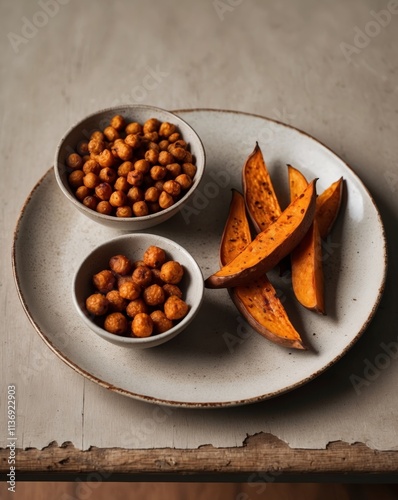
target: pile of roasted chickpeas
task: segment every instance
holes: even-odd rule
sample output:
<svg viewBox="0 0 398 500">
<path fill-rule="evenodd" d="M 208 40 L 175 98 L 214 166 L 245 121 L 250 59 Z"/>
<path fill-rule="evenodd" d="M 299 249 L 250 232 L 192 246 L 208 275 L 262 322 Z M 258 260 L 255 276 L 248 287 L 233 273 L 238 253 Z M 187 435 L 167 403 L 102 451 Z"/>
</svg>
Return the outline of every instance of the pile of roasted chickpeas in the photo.
<svg viewBox="0 0 398 500">
<path fill-rule="evenodd" d="M 164 250 L 156 246 L 151 246 L 146 249 L 142 260 L 134 262 L 124 255 L 114 255 L 109 262 L 109 269 L 104 269 L 93 276 L 93 284 L 96 291 L 86 299 L 86 308 L 89 314 L 99 318 L 102 327 L 107 331 L 113 334 L 140 338 L 162 333 L 170 329 L 188 313 L 189 306 L 183 299 L 183 293 L 179 286 L 184 274 L 184 270 L 181 264 L 176 261 L 168 260 Z"/>
<path fill-rule="evenodd" d="M 151 118 L 142 125 L 137 122 L 127 123 L 121 115 L 116 115 L 111 120 L 109 125 L 102 131 L 94 131 L 89 138 L 78 143 L 75 152 L 69 154 L 66 160 L 68 171 L 68 182 L 77 199 L 87 207 L 100 213 L 120 217 L 140 217 L 158 212 L 171 206 L 189 190 L 192 185 L 197 168 L 187 144 L 174 124 Z"/>
</svg>

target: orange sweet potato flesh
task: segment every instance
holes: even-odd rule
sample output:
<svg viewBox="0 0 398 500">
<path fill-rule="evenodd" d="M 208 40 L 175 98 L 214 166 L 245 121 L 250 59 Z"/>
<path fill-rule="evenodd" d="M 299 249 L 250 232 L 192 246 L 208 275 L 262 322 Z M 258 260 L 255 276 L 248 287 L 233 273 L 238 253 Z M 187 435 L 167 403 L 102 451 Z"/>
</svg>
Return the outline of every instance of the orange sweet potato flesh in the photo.
<svg viewBox="0 0 398 500">
<path fill-rule="evenodd" d="M 295 295 L 298 301 L 305 307 L 323 314 L 325 313 L 324 294 L 324 285 L 322 255 L 321 238 L 318 225 L 317 214 L 308 231 L 296 248 L 291 253 L 292 284 Z M 288 171 L 291 201 L 296 200 L 306 188 L 308 184 L 303 174 L 292 166 L 288 165 Z"/>
<path fill-rule="evenodd" d="M 299 334 L 291 323 L 285 310 L 273 286 L 265 274 L 249 285 L 230 288 L 229 293 L 234 303 L 241 314 L 256 331 L 269 340 L 284 347 L 299 349 L 306 349 Z M 220 246 L 220 257 L 221 265 L 226 265 L 241 253 L 251 241 L 250 229 L 246 214 L 244 197 L 237 191 L 233 190 L 229 214 L 225 227 Z"/>
<path fill-rule="evenodd" d="M 334 224 L 339 212 L 341 204 L 344 183 L 343 182 L 343 178 L 341 178 L 329 186 L 322 194 L 318 196 L 316 204 L 316 216 L 319 228 L 319 231 L 322 239 L 326 238 L 330 232 Z"/>
<path fill-rule="evenodd" d="M 244 199 L 241 193 L 234 189 L 233 188 L 231 202 L 227 221 L 225 225 L 220 247 L 220 262 L 222 266 L 230 262 L 241 253 L 241 251 L 249 245 L 252 239 L 251 236 L 249 224 L 246 216 L 245 203 Z"/>
<path fill-rule="evenodd" d="M 224 288 L 248 284 L 252 281 L 274 268 L 279 262 L 294 249 L 307 232 L 314 218 L 316 203 L 316 178 L 299 197 L 286 208 L 277 221 L 260 233 L 256 237 L 240 254 L 205 281 L 206 288 Z"/>
<path fill-rule="evenodd" d="M 248 158 L 243 168 L 242 175 L 242 183 L 247 209 L 250 217 L 257 232 L 261 232 L 277 220 L 282 212 L 267 168 L 259 145 L 257 142 L 254 150 Z"/>
</svg>

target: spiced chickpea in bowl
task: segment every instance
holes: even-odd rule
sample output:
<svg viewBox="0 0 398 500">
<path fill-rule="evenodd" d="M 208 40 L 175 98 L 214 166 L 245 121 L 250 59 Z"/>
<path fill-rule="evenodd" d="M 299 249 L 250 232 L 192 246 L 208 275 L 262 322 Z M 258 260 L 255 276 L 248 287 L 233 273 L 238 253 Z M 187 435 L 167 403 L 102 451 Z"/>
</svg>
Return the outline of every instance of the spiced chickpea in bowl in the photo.
<svg viewBox="0 0 398 500">
<path fill-rule="evenodd" d="M 205 155 L 203 146 L 197 134 L 184 120 L 170 112 L 155 107 L 142 105 L 127 105 L 103 110 L 89 116 L 70 129 L 60 143 L 56 153 L 55 172 L 58 185 L 74 206 L 91 219 L 108 226 L 131 230 L 144 229 L 163 222 L 178 212 L 192 196 L 204 173 Z"/>
<path fill-rule="evenodd" d="M 112 239 L 96 247 L 81 263 L 75 274 L 73 289 L 73 299 L 77 311 L 86 325 L 101 338 L 119 346 L 139 349 L 157 346 L 173 338 L 184 331 L 197 314 L 203 299 L 204 285 L 201 270 L 191 254 L 177 243 L 162 236 L 143 233 L 129 233 Z M 88 333 L 82 330 L 82 336 Z"/>
</svg>

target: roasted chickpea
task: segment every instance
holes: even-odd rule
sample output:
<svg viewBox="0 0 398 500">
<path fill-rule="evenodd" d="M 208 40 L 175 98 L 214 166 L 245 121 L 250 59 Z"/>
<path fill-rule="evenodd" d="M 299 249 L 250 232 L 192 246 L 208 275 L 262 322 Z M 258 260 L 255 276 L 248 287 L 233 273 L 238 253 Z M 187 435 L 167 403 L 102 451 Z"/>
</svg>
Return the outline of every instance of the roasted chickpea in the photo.
<svg viewBox="0 0 398 500">
<path fill-rule="evenodd" d="M 182 298 L 182 294 L 183 296 L 181 289 L 176 285 L 168 283 L 167 282 L 164 286 L 163 284 L 163 289 L 165 293 L 166 298 L 168 298 L 170 296 L 175 295 L 180 298 Z"/>
<path fill-rule="evenodd" d="M 109 199 L 109 203 L 114 207 L 120 207 L 126 205 L 127 199 L 127 198 L 126 194 L 122 191 L 114 191 L 111 195 Z"/>
<path fill-rule="evenodd" d="M 148 207 L 145 201 L 138 201 L 133 204 L 132 209 L 133 212 L 136 217 L 140 217 L 148 215 L 149 211 Z"/>
<path fill-rule="evenodd" d="M 158 165 L 154 165 L 150 170 L 150 175 L 151 177 L 154 181 L 161 180 L 165 177 L 167 172 L 166 168 Z"/>
<path fill-rule="evenodd" d="M 168 122 L 163 122 L 160 126 L 159 130 L 159 134 L 161 137 L 165 137 L 167 138 L 172 134 L 176 132 L 177 130 L 175 125 Z"/>
<path fill-rule="evenodd" d="M 110 150 L 106 149 L 104 149 L 96 158 L 101 167 L 111 167 L 114 163 L 115 159 Z"/>
<path fill-rule="evenodd" d="M 119 177 L 127 177 L 128 173 L 133 170 L 134 170 L 134 164 L 130 161 L 126 161 L 119 165 L 117 173 Z"/>
<path fill-rule="evenodd" d="M 126 126 L 124 117 L 120 115 L 116 115 L 111 119 L 110 123 L 111 127 L 112 127 L 118 131 L 123 129 Z"/>
<path fill-rule="evenodd" d="M 188 151 L 186 151 L 185 154 L 184 162 L 187 163 L 193 163 L 194 159 L 193 160 L 193 155 Z"/>
<path fill-rule="evenodd" d="M 169 194 L 174 197 L 178 197 L 179 196 L 181 191 L 181 187 L 179 183 L 178 183 L 174 180 L 169 180 L 165 182 L 163 186 L 163 190 Z"/>
<path fill-rule="evenodd" d="M 147 145 L 147 149 L 149 150 L 153 150 L 157 152 L 158 153 L 160 152 L 160 148 L 158 143 L 153 141 L 149 141 Z"/>
<path fill-rule="evenodd" d="M 114 128 L 115 127 L 109 126 L 104 129 L 104 135 L 107 139 L 107 140 L 112 142 L 121 137 L 120 136 L 119 131 Z"/>
<path fill-rule="evenodd" d="M 82 158 L 79 154 L 75 153 L 73 153 L 69 155 L 66 161 L 66 163 L 69 168 L 76 169 L 81 169 L 84 163 Z"/>
<path fill-rule="evenodd" d="M 115 182 L 114 185 L 114 189 L 117 191 L 122 191 L 124 192 L 129 190 L 130 188 L 130 186 L 128 182 L 127 181 L 126 177 L 118 177 Z"/>
<path fill-rule="evenodd" d="M 149 187 L 145 192 L 145 201 L 150 202 L 157 202 L 157 201 L 159 197 L 160 193 L 158 189 L 152 186 L 153 187 Z"/>
<path fill-rule="evenodd" d="M 132 210 L 130 206 L 121 206 L 123 207 L 118 207 L 116 210 L 116 216 L 119 217 L 125 218 L 128 217 L 132 217 Z"/>
<path fill-rule="evenodd" d="M 133 281 L 130 275 L 117 275 L 116 277 L 117 283 L 117 287 L 120 288 L 120 286 L 124 283 Z"/>
<path fill-rule="evenodd" d="M 152 334 L 153 330 L 153 324 L 152 320 L 148 314 L 144 313 L 137 313 L 133 319 L 131 327 L 132 333 L 137 337 L 148 337 Z"/>
<path fill-rule="evenodd" d="M 116 172 L 112 169 L 108 167 L 104 167 L 106 168 L 102 168 L 99 174 L 99 177 L 102 182 L 106 182 L 107 183 L 112 184 L 115 182 L 116 178 Z"/>
<path fill-rule="evenodd" d="M 144 174 L 148 173 L 150 169 L 151 165 L 149 162 L 143 159 L 139 160 L 137 160 L 134 164 L 134 168 L 135 170 L 143 173 Z"/>
<path fill-rule="evenodd" d="M 164 209 L 168 208 L 174 204 L 174 199 L 170 194 L 165 191 L 162 191 L 159 197 L 159 204 L 162 209 Z"/>
<path fill-rule="evenodd" d="M 143 184 L 144 175 L 142 172 L 135 170 L 133 170 L 129 172 L 127 176 L 127 182 L 131 185 L 135 186 L 139 186 Z"/>
<path fill-rule="evenodd" d="M 131 147 L 127 144 L 123 142 L 118 142 L 114 147 L 115 150 L 119 158 L 124 161 L 126 160 L 130 160 L 131 159 L 133 155 L 133 151 Z"/>
<path fill-rule="evenodd" d="M 81 170 L 73 170 L 68 177 L 68 181 L 71 187 L 76 189 L 81 186 L 83 186 L 83 179 L 85 175 L 83 171 Z"/>
<path fill-rule="evenodd" d="M 105 137 L 103 133 L 99 130 L 95 130 L 94 133 L 93 131 L 90 137 L 90 140 L 103 141 L 104 141 Z"/>
<path fill-rule="evenodd" d="M 109 200 L 111 196 L 113 191 L 112 188 L 110 184 L 106 182 L 103 182 L 96 186 L 95 191 L 96 196 L 101 200 L 105 200 L 107 201 Z"/>
<path fill-rule="evenodd" d="M 129 317 L 134 318 L 137 314 L 142 313 L 148 313 L 148 308 L 143 299 L 139 298 L 129 302 L 126 308 L 126 313 Z"/>
<path fill-rule="evenodd" d="M 165 294 L 163 289 L 159 284 L 154 284 L 149 286 L 143 290 L 142 297 L 145 303 L 150 306 L 155 306 L 163 304 L 165 300 Z"/>
<path fill-rule="evenodd" d="M 161 151 L 167 151 L 167 149 L 170 143 L 168 143 L 170 142 L 166 139 L 163 140 L 158 143 L 160 144 L 158 144 Z"/>
<path fill-rule="evenodd" d="M 159 247 L 155 246 L 151 246 L 146 249 L 143 258 L 144 264 L 151 268 L 159 268 L 165 263 L 166 259 L 166 255 L 164 250 Z"/>
<path fill-rule="evenodd" d="M 148 132 L 144 134 L 144 139 L 154 144 L 156 144 L 155 140 L 156 141 L 158 141 L 159 137 L 157 132 Z M 158 144 L 157 147 L 158 149 Z M 154 148 L 149 148 L 152 149 Z"/>
<path fill-rule="evenodd" d="M 139 135 L 137 134 L 128 134 L 125 139 L 125 143 L 131 147 L 131 148 L 136 149 L 140 147 L 141 145 L 141 139 Z"/>
<path fill-rule="evenodd" d="M 163 180 L 158 180 L 154 183 L 153 187 L 154 187 L 159 190 L 158 191 L 162 192 L 163 190 L 163 186 L 165 181 Z"/>
<path fill-rule="evenodd" d="M 120 296 L 126 299 L 131 300 L 137 299 L 140 295 L 141 291 L 141 287 L 132 281 L 126 281 L 119 286 L 119 290 Z"/>
<path fill-rule="evenodd" d="M 177 163 L 172 163 L 168 165 L 167 164 L 166 168 L 171 177 L 175 178 L 181 174 L 181 165 Z"/>
<path fill-rule="evenodd" d="M 161 267 L 161 271 L 160 276 L 162 280 L 166 283 L 172 284 L 174 285 L 178 284 L 181 280 L 184 274 L 183 268 L 179 262 L 173 261 L 169 261 L 164 263 Z"/>
<path fill-rule="evenodd" d="M 85 154 L 87 155 L 82 156 L 83 162 L 85 162 L 89 160 L 90 158 L 91 160 L 91 158 L 90 154 Z"/>
<path fill-rule="evenodd" d="M 179 161 L 183 161 L 185 159 L 186 155 L 186 150 L 182 148 L 178 147 L 175 147 L 174 144 L 170 146 L 168 150 L 171 155 L 176 159 Z"/>
<path fill-rule="evenodd" d="M 101 271 L 93 276 L 93 283 L 100 293 L 107 293 L 112 290 L 115 286 L 116 279 L 111 271 L 106 269 L 106 270 Z"/>
<path fill-rule="evenodd" d="M 146 151 L 144 156 L 147 161 L 151 164 L 153 165 L 159 162 L 158 161 L 159 154 L 156 150 L 150 149 Z"/>
<path fill-rule="evenodd" d="M 132 280 L 139 285 L 144 288 L 149 286 L 152 282 L 152 276 L 151 269 L 144 265 L 138 267 L 133 271 L 132 276 Z"/>
<path fill-rule="evenodd" d="M 90 189 L 83 185 L 83 186 L 78 187 L 75 193 L 76 198 L 80 201 L 83 201 L 84 198 L 90 195 Z"/>
<path fill-rule="evenodd" d="M 89 154 L 88 145 L 88 141 L 84 140 L 83 140 L 79 142 L 76 149 L 78 154 L 81 156 L 85 156 L 85 155 Z"/>
<path fill-rule="evenodd" d="M 140 134 L 143 132 L 142 125 L 136 122 L 131 122 L 126 126 L 125 131 L 127 135 L 132 134 Z"/>
<path fill-rule="evenodd" d="M 135 202 L 144 200 L 144 191 L 140 188 L 136 186 L 132 186 L 127 193 L 127 198 L 131 203 L 135 203 Z"/>
<path fill-rule="evenodd" d="M 161 124 L 161 123 L 158 119 L 154 118 L 151 118 L 146 121 L 143 126 L 143 130 L 144 134 L 147 133 L 158 131 Z"/>
<path fill-rule="evenodd" d="M 188 175 L 190 176 L 192 180 L 194 178 L 197 170 L 197 168 L 194 164 L 190 163 L 185 163 L 182 165 L 182 169 L 183 173 Z"/>
<path fill-rule="evenodd" d="M 100 182 L 100 181 L 99 177 L 95 174 L 91 172 L 91 173 L 86 174 L 83 178 L 83 183 L 86 187 L 90 189 L 94 189 Z"/>
<path fill-rule="evenodd" d="M 168 298 L 164 304 L 164 312 L 167 318 L 171 320 L 178 320 L 183 318 L 188 313 L 189 307 L 186 302 L 181 299 L 175 295 L 173 295 Z"/>
<path fill-rule="evenodd" d="M 133 262 L 133 269 L 135 269 L 141 266 L 145 266 L 146 265 L 144 261 L 142 260 L 138 260 Z"/>
<path fill-rule="evenodd" d="M 150 316 L 152 320 L 154 329 L 154 332 L 157 334 L 163 333 L 167 331 L 173 327 L 173 322 L 169 319 L 166 316 L 163 311 L 159 310 L 158 310 L 151 312 Z"/>
<path fill-rule="evenodd" d="M 122 255 L 119 254 L 112 257 L 111 258 L 109 262 L 109 266 L 112 271 L 120 275 L 124 275 L 129 274 L 132 268 L 132 264 L 130 260 L 126 256 Z"/>
<path fill-rule="evenodd" d="M 97 204 L 96 209 L 97 212 L 106 215 L 111 215 L 113 210 L 113 208 L 109 201 L 103 200 Z"/>
<path fill-rule="evenodd" d="M 109 309 L 114 312 L 122 312 L 127 309 L 126 308 L 128 304 L 128 301 L 120 296 L 120 294 L 118 290 L 112 290 L 106 294 L 106 297 L 109 303 Z"/>
<path fill-rule="evenodd" d="M 190 176 L 186 174 L 180 174 L 175 178 L 175 182 L 176 182 L 180 185 L 183 190 L 185 190 L 189 189 L 192 185 L 193 182 Z"/>
<path fill-rule="evenodd" d="M 83 204 L 88 208 L 93 209 L 91 210 L 96 210 L 97 205 L 99 201 L 97 197 L 93 196 L 89 195 L 90 196 L 86 196 L 83 200 Z"/>
<path fill-rule="evenodd" d="M 95 139 L 91 139 L 89 143 L 88 144 L 88 149 L 90 153 L 90 154 L 99 155 L 105 148 L 105 144 L 103 140 Z"/>
<path fill-rule="evenodd" d="M 96 160 L 92 159 L 90 159 L 86 161 L 83 166 L 83 171 L 86 175 L 89 173 L 93 173 L 97 175 L 99 175 L 99 173 L 101 169 L 101 167 Z"/>
<path fill-rule="evenodd" d="M 183 139 L 179 139 L 174 142 L 174 146 L 177 147 L 185 149 L 189 146 L 188 145 Z"/>
<path fill-rule="evenodd" d="M 96 293 L 89 296 L 86 300 L 86 308 L 89 313 L 96 316 L 100 316 L 106 314 L 108 310 L 109 305 L 109 301 L 107 300 L 105 296 L 99 293 Z"/>
<path fill-rule="evenodd" d="M 168 138 L 169 143 L 174 143 L 180 139 L 180 134 L 178 132 L 174 132 L 176 133 L 171 134 Z"/>
<path fill-rule="evenodd" d="M 115 312 L 110 314 L 105 318 L 104 327 L 105 330 L 113 334 L 119 335 L 123 335 L 127 331 L 128 323 L 126 317 L 120 312 Z"/>
<path fill-rule="evenodd" d="M 165 166 L 175 161 L 173 155 L 167 151 L 160 151 L 158 158 L 158 163 L 163 166 Z"/>
</svg>

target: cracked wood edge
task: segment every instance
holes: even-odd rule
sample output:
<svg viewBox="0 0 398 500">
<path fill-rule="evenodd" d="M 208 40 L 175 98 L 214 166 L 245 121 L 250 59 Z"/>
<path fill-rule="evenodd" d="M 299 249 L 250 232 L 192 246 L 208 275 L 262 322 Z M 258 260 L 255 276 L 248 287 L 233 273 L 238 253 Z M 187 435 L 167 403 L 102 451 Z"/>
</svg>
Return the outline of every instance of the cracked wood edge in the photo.
<svg viewBox="0 0 398 500">
<path fill-rule="evenodd" d="M 202 473 L 239 474 L 265 470 L 276 476 L 280 474 L 296 475 L 305 474 L 398 474 L 398 451 L 383 451 L 373 450 L 362 443 L 349 444 L 345 442 L 339 441 L 329 443 L 325 449 L 292 449 L 283 441 L 270 434 L 261 433 L 248 437 L 240 447 L 228 448 L 216 448 L 211 445 L 203 445 L 195 449 L 177 449 L 171 448 L 153 449 L 91 448 L 86 451 L 78 450 L 70 441 L 60 446 L 55 442 L 40 450 L 33 448 L 16 450 L 17 468 L 18 473 L 46 472 L 51 479 L 51 473 L 75 474 L 101 471 L 106 479 L 106 474 L 151 474 L 155 473 L 170 474 L 197 474 Z M 9 470 L 8 461 L 9 450 L 0 448 L 0 473 L 3 474 Z"/>
</svg>

